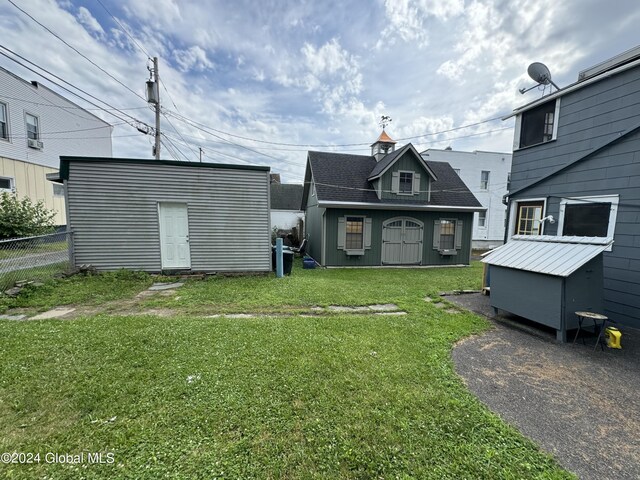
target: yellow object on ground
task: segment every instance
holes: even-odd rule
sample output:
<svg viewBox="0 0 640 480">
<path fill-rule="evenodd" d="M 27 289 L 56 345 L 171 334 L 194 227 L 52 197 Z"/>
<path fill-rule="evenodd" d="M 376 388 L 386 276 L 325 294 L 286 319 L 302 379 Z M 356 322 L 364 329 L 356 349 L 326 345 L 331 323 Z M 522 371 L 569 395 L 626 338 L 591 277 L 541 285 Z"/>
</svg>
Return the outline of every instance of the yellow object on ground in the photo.
<svg viewBox="0 0 640 480">
<path fill-rule="evenodd" d="M 612 348 L 621 349 L 621 339 L 622 333 L 615 327 L 607 327 L 605 330 L 605 335 L 607 339 L 607 347 Z"/>
</svg>

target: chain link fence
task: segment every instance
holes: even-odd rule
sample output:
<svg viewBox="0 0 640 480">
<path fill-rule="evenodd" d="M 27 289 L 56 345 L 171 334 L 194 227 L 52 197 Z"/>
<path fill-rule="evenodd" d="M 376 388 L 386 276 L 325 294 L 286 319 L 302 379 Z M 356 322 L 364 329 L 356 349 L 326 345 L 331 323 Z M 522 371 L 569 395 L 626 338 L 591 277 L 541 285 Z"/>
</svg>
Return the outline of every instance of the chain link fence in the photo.
<svg viewBox="0 0 640 480">
<path fill-rule="evenodd" d="M 20 282 L 35 281 L 43 282 L 69 269 L 70 264 L 69 247 L 71 240 L 71 231 L 66 231 L 47 235 L 0 241 L 0 289 L 3 291 L 14 286 Z"/>
</svg>

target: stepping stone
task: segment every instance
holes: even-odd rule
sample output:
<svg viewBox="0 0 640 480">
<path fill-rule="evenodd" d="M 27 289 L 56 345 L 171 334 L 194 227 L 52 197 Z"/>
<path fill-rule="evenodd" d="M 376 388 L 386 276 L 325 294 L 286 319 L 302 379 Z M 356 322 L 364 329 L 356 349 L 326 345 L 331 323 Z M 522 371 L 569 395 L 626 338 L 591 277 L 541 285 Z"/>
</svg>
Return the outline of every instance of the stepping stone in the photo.
<svg viewBox="0 0 640 480">
<path fill-rule="evenodd" d="M 408 312 L 400 311 L 395 311 L 391 312 L 378 312 L 374 314 L 376 315 L 395 316 L 400 316 L 408 314 L 406 313 Z"/>
<path fill-rule="evenodd" d="M 224 315 L 225 318 L 237 318 L 235 319 L 242 318 L 254 318 L 257 316 L 253 314 L 227 314 L 229 315 Z"/>
<path fill-rule="evenodd" d="M 426 302 L 432 303 L 433 301 L 434 300 L 430 297 L 424 297 L 423 301 L 424 300 Z"/>
<path fill-rule="evenodd" d="M 446 313 L 454 314 L 458 314 L 461 312 L 457 310 L 452 308 L 450 308 L 445 310 Z"/>
<path fill-rule="evenodd" d="M 49 319 L 62 317 L 75 311 L 75 308 L 68 308 L 58 307 L 46 312 L 44 312 L 33 317 L 31 317 L 31 320 Z"/>
<path fill-rule="evenodd" d="M 448 305 L 443 302 L 438 302 L 433 304 L 436 308 L 440 308 L 441 309 L 447 307 L 447 306 Z"/>
<path fill-rule="evenodd" d="M 376 305 L 371 305 L 368 307 L 370 310 L 377 311 L 395 311 L 399 310 L 398 306 L 394 304 L 378 304 Z"/>
<path fill-rule="evenodd" d="M 352 307 L 331 305 L 327 308 L 329 311 L 340 312 L 352 312 L 356 310 Z"/>
<path fill-rule="evenodd" d="M 177 282 L 173 283 L 155 283 L 147 290 L 152 291 L 159 291 L 173 289 L 178 288 L 184 285 L 184 283 L 182 282 Z"/>
<path fill-rule="evenodd" d="M 25 319 L 28 316 L 24 315 L 0 315 L 0 319 L 9 320 L 13 320 L 17 321 Z"/>
<path fill-rule="evenodd" d="M 315 312 L 319 311 L 323 311 L 326 310 L 322 307 L 316 306 L 313 307 L 312 306 L 310 310 Z"/>
</svg>

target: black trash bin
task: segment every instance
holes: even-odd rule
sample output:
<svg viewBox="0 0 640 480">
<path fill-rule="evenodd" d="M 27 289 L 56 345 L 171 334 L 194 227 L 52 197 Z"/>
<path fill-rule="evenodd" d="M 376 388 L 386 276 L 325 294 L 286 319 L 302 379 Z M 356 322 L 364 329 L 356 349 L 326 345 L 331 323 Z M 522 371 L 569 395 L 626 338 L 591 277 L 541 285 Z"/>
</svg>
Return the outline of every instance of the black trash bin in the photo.
<svg viewBox="0 0 640 480">
<path fill-rule="evenodd" d="M 290 275 L 292 271 L 293 265 L 294 256 L 294 252 L 287 248 L 289 247 L 283 247 L 283 275 Z M 276 263 L 276 248 L 274 245 L 272 248 L 272 265 L 273 271 L 276 271 L 277 266 Z"/>
</svg>

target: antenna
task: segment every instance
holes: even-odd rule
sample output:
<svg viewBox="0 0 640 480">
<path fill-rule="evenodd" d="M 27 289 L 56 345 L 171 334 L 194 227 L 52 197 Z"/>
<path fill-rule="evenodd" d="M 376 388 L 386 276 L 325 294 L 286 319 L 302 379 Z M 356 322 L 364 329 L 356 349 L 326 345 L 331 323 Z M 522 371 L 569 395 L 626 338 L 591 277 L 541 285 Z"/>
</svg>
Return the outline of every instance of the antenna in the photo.
<svg viewBox="0 0 640 480">
<path fill-rule="evenodd" d="M 547 66 L 540 62 L 534 62 L 529 65 L 527 72 L 531 79 L 537 83 L 535 86 L 528 88 L 524 88 L 519 89 L 519 93 L 523 94 L 533 89 L 540 85 L 547 85 L 551 84 L 559 91 L 559 87 L 552 81 L 550 71 Z"/>
</svg>

